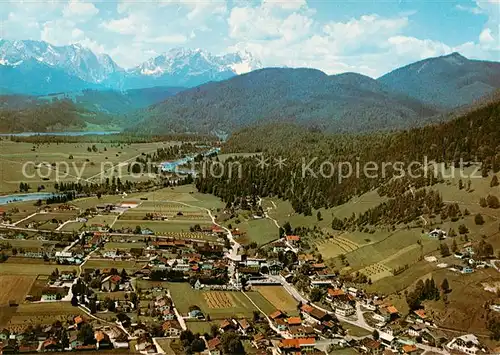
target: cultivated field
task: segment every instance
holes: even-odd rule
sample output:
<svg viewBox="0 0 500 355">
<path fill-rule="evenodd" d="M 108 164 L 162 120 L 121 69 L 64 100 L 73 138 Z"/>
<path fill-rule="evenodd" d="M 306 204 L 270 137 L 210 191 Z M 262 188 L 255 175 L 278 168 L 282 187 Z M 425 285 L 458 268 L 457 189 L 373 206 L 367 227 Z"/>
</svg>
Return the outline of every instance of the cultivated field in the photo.
<svg viewBox="0 0 500 355">
<path fill-rule="evenodd" d="M 38 303 L 36 304 L 32 303 L 20 304 L 14 312 L 10 312 L 9 319 L 4 324 L 0 324 L 0 326 L 9 328 L 13 331 L 18 331 L 30 325 L 35 326 L 39 324 L 42 325 L 51 324 L 58 320 L 64 322 L 67 320 L 72 318 L 77 315 L 84 315 L 80 309 L 72 306 L 70 302 L 59 302 L 55 303 Z"/>
<path fill-rule="evenodd" d="M 289 294 L 285 290 L 282 286 L 253 286 L 252 288 L 257 291 L 275 307 L 275 308 L 288 313 L 292 313 L 297 312 L 297 301 Z"/>
<path fill-rule="evenodd" d="M 24 301 L 25 297 L 30 290 L 32 285 L 36 278 L 37 277 L 31 276 L 9 275 L 0 275 L 0 306 L 8 304 L 11 300 L 18 304 Z"/>
<path fill-rule="evenodd" d="M 202 294 L 208 307 L 213 309 L 226 308 L 232 308 L 235 304 L 231 295 L 232 292 L 214 291 L 208 291 Z"/>
<path fill-rule="evenodd" d="M 352 252 L 361 246 L 344 236 L 340 235 L 336 235 L 327 239 L 320 239 L 314 242 L 317 248 L 318 248 L 318 252 L 322 254 L 325 259 L 332 258 L 342 254 L 346 254 Z"/>
<path fill-rule="evenodd" d="M 168 287 L 175 305 L 179 312 L 183 315 L 187 315 L 190 306 L 198 306 L 205 315 L 210 315 L 211 320 L 217 320 L 229 317 L 244 318 L 251 318 L 254 310 L 258 310 L 246 296 L 241 292 L 211 291 L 193 290 L 188 283 L 168 283 Z M 249 292 L 247 293 L 258 307 L 262 309 L 261 304 L 265 305 L 266 310 L 275 309 L 262 296 L 255 292 Z M 220 292 L 222 295 L 215 295 Z M 259 298 L 258 302 L 254 301 Z"/>
</svg>

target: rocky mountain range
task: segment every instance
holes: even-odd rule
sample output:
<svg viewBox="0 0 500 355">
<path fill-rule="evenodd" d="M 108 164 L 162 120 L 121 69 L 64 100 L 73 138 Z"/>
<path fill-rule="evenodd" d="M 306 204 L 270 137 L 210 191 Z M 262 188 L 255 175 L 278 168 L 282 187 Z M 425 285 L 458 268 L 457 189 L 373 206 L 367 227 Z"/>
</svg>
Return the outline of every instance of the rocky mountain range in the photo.
<svg viewBox="0 0 500 355">
<path fill-rule="evenodd" d="M 128 69 L 121 68 L 107 54 L 95 54 L 91 50 L 80 45 L 56 46 L 43 41 L 21 40 L 12 41 L 0 39 L 0 92 L 7 94 L 18 94 L 41 95 L 63 92 L 72 92 L 88 88 L 95 89 L 115 89 L 122 90 L 160 86 L 181 87 L 192 87 L 211 81 L 219 81 L 261 67 L 260 62 L 252 57 L 249 52 L 234 53 L 217 56 L 202 50 L 174 49 L 150 59 L 134 68 Z"/>
</svg>

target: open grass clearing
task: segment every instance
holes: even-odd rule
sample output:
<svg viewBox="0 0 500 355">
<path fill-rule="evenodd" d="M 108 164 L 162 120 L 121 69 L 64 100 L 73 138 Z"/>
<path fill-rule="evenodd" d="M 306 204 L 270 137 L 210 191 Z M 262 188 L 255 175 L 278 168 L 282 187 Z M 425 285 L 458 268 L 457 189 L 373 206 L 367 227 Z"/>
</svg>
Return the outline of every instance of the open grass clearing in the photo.
<svg viewBox="0 0 500 355">
<path fill-rule="evenodd" d="M 5 275 L 17 275 L 36 276 L 41 274 L 46 275 L 50 275 L 56 268 L 60 271 L 70 271 L 77 270 L 77 266 L 66 265 L 62 265 L 43 263 L 28 263 L 20 262 L 23 260 L 15 260 L 15 262 L 11 262 L 8 261 L 0 264 L 0 274 Z"/>
<path fill-rule="evenodd" d="M 44 241 L 36 239 L 4 239 L 0 241 L 3 243 L 7 243 L 16 248 L 40 248 L 44 246 L 54 245 L 58 243 L 54 241 Z"/>
<path fill-rule="evenodd" d="M 186 322 L 186 326 L 195 334 L 198 333 L 202 335 L 206 333 L 210 334 L 212 325 L 220 326 L 221 321 L 209 321 L 211 322 L 205 321 L 190 321 L 190 320 Z"/>
<path fill-rule="evenodd" d="M 317 210 L 313 210 L 311 216 L 306 216 L 295 213 L 290 203 L 276 198 L 267 198 L 263 200 L 263 208 L 266 209 L 271 217 L 277 220 L 281 226 L 288 221 L 293 227 L 298 226 L 317 226 L 320 228 L 330 228 L 333 216 L 341 219 L 349 217 L 354 213 L 358 214 L 376 206 L 387 199 L 383 197 L 380 197 L 376 191 L 371 191 L 353 199 L 345 204 L 328 209 L 322 208 Z M 318 210 L 321 214 L 322 220 L 318 221 L 317 216 Z"/>
<path fill-rule="evenodd" d="M 150 201 L 157 202 L 161 201 L 162 202 L 176 201 L 199 207 L 210 209 L 214 211 L 224 208 L 225 204 L 215 195 L 199 193 L 194 185 L 184 185 L 170 188 L 166 188 L 143 194 L 141 197 L 146 198 Z"/>
<path fill-rule="evenodd" d="M 179 339 L 165 338 L 161 338 L 163 339 L 156 339 L 157 344 L 159 345 L 165 355 L 177 355 L 182 354 L 182 344 L 181 344 Z M 179 351 L 177 351 L 173 349 L 177 349 Z M 195 333 L 194 330 L 193 333 Z"/>
<path fill-rule="evenodd" d="M 225 223 L 227 224 L 232 224 L 232 227 L 237 229 L 246 234 L 237 240 L 242 244 L 249 244 L 255 242 L 259 245 L 266 244 L 274 240 L 278 239 L 278 229 L 274 223 L 274 222 L 268 219 L 248 219 L 236 224 L 234 220 L 230 220 Z"/>
<path fill-rule="evenodd" d="M 110 242 L 106 243 L 104 248 L 107 250 L 113 250 L 117 249 L 122 250 L 129 250 L 133 248 L 139 248 L 141 249 L 146 247 L 146 244 L 142 242 Z"/>
<path fill-rule="evenodd" d="M 116 268 L 119 272 L 124 268 L 127 272 L 137 270 L 141 268 L 145 265 L 145 262 L 141 262 L 122 260 L 98 259 L 89 259 L 84 266 L 85 268 L 102 269 L 108 268 L 106 269 Z"/>
<path fill-rule="evenodd" d="M 77 232 L 79 231 L 84 227 L 85 223 L 79 222 L 69 222 L 60 229 L 60 231 L 73 232 Z"/>
<path fill-rule="evenodd" d="M 432 275 L 437 285 L 441 284 L 445 277 L 448 281 L 450 286 L 451 292 L 447 294 L 448 304 L 445 304 L 442 300 L 438 301 L 425 301 L 425 307 L 428 313 L 432 314 L 437 321 L 439 325 L 469 333 L 480 335 L 489 335 L 485 321 L 488 311 L 484 306 L 487 302 L 496 302 L 497 296 L 492 292 L 484 290 L 483 284 L 494 280 L 498 280 L 498 271 L 491 269 L 480 269 L 471 274 L 463 275 L 445 269 L 435 271 Z"/>
<path fill-rule="evenodd" d="M 340 322 L 344 330 L 348 331 L 349 336 L 360 337 L 366 336 L 371 334 L 372 333 L 363 328 L 358 327 L 352 324 L 344 322 Z"/>
</svg>

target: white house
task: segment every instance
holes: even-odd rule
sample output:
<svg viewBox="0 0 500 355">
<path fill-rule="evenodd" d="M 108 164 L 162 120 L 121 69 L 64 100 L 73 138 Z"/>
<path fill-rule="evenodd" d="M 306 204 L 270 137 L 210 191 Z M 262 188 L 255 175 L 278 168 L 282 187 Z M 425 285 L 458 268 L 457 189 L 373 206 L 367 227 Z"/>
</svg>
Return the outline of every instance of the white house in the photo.
<svg viewBox="0 0 500 355">
<path fill-rule="evenodd" d="M 436 228 L 428 233 L 429 236 L 433 238 L 447 238 L 447 233 L 444 231 L 438 228 Z"/>
<path fill-rule="evenodd" d="M 445 346 L 450 350 L 456 350 L 468 354 L 475 354 L 482 349 L 482 348 L 476 336 L 472 334 L 467 334 L 453 339 Z"/>
<path fill-rule="evenodd" d="M 335 306 L 335 314 L 341 316 L 346 317 L 354 314 L 355 312 L 355 308 L 349 304 L 347 303 L 339 303 L 339 304 Z"/>
<path fill-rule="evenodd" d="M 44 301 L 53 301 L 57 300 L 57 294 L 55 293 L 46 293 L 41 296 L 41 300 Z"/>
</svg>

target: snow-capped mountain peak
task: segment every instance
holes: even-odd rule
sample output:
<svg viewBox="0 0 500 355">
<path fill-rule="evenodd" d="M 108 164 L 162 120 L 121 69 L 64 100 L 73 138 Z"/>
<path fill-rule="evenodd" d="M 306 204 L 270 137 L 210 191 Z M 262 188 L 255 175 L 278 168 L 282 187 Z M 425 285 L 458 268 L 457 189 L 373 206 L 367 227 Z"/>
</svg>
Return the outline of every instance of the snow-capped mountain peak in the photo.
<svg viewBox="0 0 500 355">
<path fill-rule="evenodd" d="M 186 75 L 198 75 L 201 73 L 218 73 L 233 72 L 235 75 L 250 71 L 261 67 L 260 62 L 252 57 L 250 53 L 246 52 L 240 52 L 221 55 L 214 55 L 201 49 L 196 49 L 174 48 L 169 51 L 148 60 L 130 71 L 132 73 L 139 73 L 146 75 L 160 76 L 165 74 L 182 73 Z"/>
<path fill-rule="evenodd" d="M 57 78 L 62 78 L 57 86 L 45 85 L 43 89 L 31 88 L 29 92 L 43 92 L 63 88 L 68 91 L 72 90 L 70 82 L 74 82 L 79 91 L 83 87 L 97 87 L 119 89 L 146 88 L 156 86 L 191 87 L 211 81 L 218 81 L 262 67 L 259 61 L 254 58 L 247 52 L 239 52 L 216 55 L 202 49 L 174 48 L 155 57 L 151 58 L 134 68 L 127 70 L 121 68 L 106 54 L 97 54 L 79 43 L 63 46 L 57 46 L 44 41 L 22 40 L 10 40 L 0 39 L 0 69 L 19 68 L 18 76 L 24 78 L 22 73 L 26 70 L 43 72 L 46 77 L 51 77 L 51 83 L 57 82 Z M 29 88 L 31 79 L 28 77 L 22 80 Z"/>
<path fill-rule="evenodd" d="M 104 54 L 96 55 L 89 49 L 79 44 L 74 44 L 66 46 L 56 46 L 43 41 L 23 40 L 16 40 L 12 41 L 0 39 L 0 62 L 10 65 L 28 60 L 35 60 L 46 65 L 60 69 L 70 74 L 90 83 L 99 83 L 106 79 L 109 75 L 122 69 L 108 56 Z"/>
</svg>

